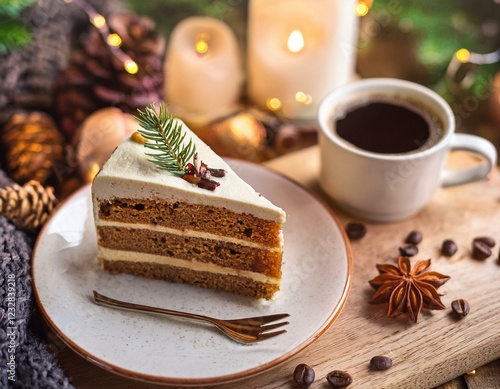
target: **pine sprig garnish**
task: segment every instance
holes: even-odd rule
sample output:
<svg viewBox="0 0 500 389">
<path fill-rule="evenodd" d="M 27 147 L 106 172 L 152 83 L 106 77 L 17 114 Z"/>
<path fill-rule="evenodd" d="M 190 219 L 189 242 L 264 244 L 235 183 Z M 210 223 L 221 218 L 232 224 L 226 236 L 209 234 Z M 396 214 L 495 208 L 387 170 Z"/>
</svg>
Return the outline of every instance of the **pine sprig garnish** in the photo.
<svg viewBox="0 0 500 389">
<path fill-rule="evenodd" d="M 182 131 L 182 124 L 178 122 L 176 123 L 173 117 L 164 104 L 160 104 L 159 114 L 153 102 L 142 111 L 138 110 L 139 116 L 136 118 L 142 128 L 137 130 L 141 139 L 137 139 L 132 135 L 132 140 L 142 144 L 147 148 L 157 151 L 154 153 L 144 153 L 152 158 L 148 161 L 155 163 L 161 170 L 166 170 L 188 182 L 204 189 L 214 190 L 221 184 L 210 177 L 223 177 L 226 173 L 224 169 L 215 169 L 209 168 L 204 162 L 199 163 L 198 157 L 195 146 L 191 139 L 185 140 L 187 133 Z M 188 162 L 192 157 L 194 162 Z"/>
<path fill-rule="evenodd" d="M 158 113 L 153 102 L 142 111 L 138 110 L 139 116 L 137 118 L 142 128 L 137 131 L 147 140 L 143 145 L 147 148 L 155 151 L 155 153 L 145 153 L 151 158 L 150 161 L 156 164 L 158 168 L 168 171 L 177 176 L 182 177 L 186 171 L 190 160 L 196 152 L 195 146 L 191 139 L 185 144 L 186 133 L 182 131 L 182 124 L 178 122 L 176 123 L 173 117 L 164 104 L 161 104 Z"/>
</svg>

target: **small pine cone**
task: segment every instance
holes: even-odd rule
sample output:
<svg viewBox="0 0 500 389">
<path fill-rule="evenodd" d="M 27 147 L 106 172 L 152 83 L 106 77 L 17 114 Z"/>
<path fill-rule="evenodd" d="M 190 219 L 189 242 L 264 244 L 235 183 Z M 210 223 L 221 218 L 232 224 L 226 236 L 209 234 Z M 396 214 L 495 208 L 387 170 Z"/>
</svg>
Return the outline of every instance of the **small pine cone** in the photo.
<svg viewBox="0 0 500 389">
<path fill-rule="evenodd" d="M 0 189 L 0 213 L 9 219 L 17 227 L 27 231 L 34 232 L 38 231 L 43 225 L 51 214 L 58 202 L 56 198 L 52 187 L 46 188 L 36 181 L 33 180 L 28 182 L 23 186 L 16 184 Z"/>
<path fill-rule="evenodd" d="M 57 128 L 55 123 L 49 115 L 41 112 L 33 112 L 31 113 L 19 113 L 12 115 L 10 119 L 5 125 L 0 135 L 0 141 L 3 151 L 3 164 L 6 171 L 16 182 L 23 184 L 30 180 L 36 180 L 42 184 L 46 184 L 46 182 L 53 172 L 54 163 L 62 163 L 64 160 L 64 138 Z"/>
<path fill-rule="evenodd" d="M 61 130 L 70 142 L 85 117 L 100 109 L 107 107 L 116 107 L 127 113 L 136 113 L 137 108 L 142 108 L 153 102 L 163 102 L 163 64 L 165 48 L 165 39 L 155 29 L 155 23 L 151 20 L 131 12 L 113 16 L 109 21 L 110 31 L 119 35 L 122 42 L 119 49 L 133 60 L 138 66 L 138 72 L 132 75 L 125 70 L 123 59 L 116 55 L 116 49 L 109 46 L 103 39 L 98 30 L 92 28 L 80 37 L 81 47 L 72 52 L 69 66 L 61 75 L 55 84 L 55 108 Z"/>
</svg>

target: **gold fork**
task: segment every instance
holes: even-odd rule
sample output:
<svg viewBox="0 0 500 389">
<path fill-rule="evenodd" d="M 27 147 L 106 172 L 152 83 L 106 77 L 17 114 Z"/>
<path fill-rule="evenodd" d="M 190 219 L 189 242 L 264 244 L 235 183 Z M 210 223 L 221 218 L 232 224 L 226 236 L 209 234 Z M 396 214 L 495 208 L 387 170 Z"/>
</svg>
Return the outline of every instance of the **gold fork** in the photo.
<svg viewBox="0 0 500 389">
<path fill-rule="evenodd" d="M 283 329 L 277 331 L 267 332 L 283 326 L 289 324 L 288 322 L 281 322 L 269 324 L 289 316 L 289 314 L 276 314 L 239 319 L 225 320 L 214 318 L 207 316 L 178 311 L 138 304 L 116 300 L 103 295 L 94 290 L 93 293 L 95 302 L 99 305 L 115 308 L 134 311 L 138 311 L 169 316 L 173 316 L 211 323 L 224 333 L 234 340 L 247 344 L 272 338 L 287 331 Z"/>
</svg>

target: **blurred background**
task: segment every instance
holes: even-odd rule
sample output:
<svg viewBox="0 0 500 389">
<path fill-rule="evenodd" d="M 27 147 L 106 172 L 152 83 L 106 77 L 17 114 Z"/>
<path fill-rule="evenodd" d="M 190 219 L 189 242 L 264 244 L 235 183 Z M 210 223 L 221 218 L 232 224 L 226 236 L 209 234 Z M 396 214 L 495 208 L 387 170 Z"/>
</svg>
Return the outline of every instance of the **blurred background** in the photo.
<svg viewBox="0 0 500 389">
<path fill-rule="evenodd" d="M 460 131 L 477 133 L 500 145 L 500 75 L 496 75 L 500 68 L 500 0 L 444 0 L 439 2 L 430 0 L 360 0 L 359 15 L 360 19 L 356 63 L 356 72 L 361 77 L 392 77 L 410 80 L 429 86 L 448 100 L 459 117 Z M 168 37 L 175 25 L 186 17 L 194 15 L 205 15 L 221 19 L 227 22 L 235 32 L 242 48 L 246 43 L 245 39 L 248 5 L 246 0 L 210 0 L 201 2 L 193 0 L 153 1 L 127 0 L 128 5 L 139 12 L 155 19 L 159 30 Z"/>
<path fill-rule="evenodd" d="M 165 101 L 217 152 L 225 156 L 260 162 L 316 144 L 316 122 L 287 115 L 278 100 L 257 104 L 247 95 L 248 69 L 254 51 L 248 50 L 249 12 L 253 0 L 171 0 L 167 1 L 121 0 L 1 0 L 0 5 L 0 124 L 1 168 L 21 184 L 34 177 L 41 183 L 55 186 L 61 198 L 91 180 L 115 145 L 134 130 L 133 114 L 148 103 Z M 456 115 L 457 131 L 477 134 L 490 140 L 500 149 L 500 0 L 439 0 L 352 0 L 356 22 L 339 28 L 352 29 L 356 39 L 348 48 L 354 59 L 352 78 L 392 77 L 414 81 L 435 90 L 449 102 Z M 185 58 L 167 75 L 167 62 L 180 53 L 188 32 L 178 33 L 176 50 L 172 49 L 176 29 L 194 16 L 208 17 L 216 30 L 230 37 L 226 46 L 238 50 L 208 67 L 209 54 L 189 45 L 189 51 L 197 50 L 195 60 L 207 60 L 197 75 Z M 200 97 L 203 112 L 193 116 L 182 110 L 176 111 L 176 105 L 194 103 L 194 96 Z M 191 94 L 178 103 L 169 100 L 169 87 L 176 89 L 175 95 L 180 95 L 179 90 L 189 89 Z M 220 100 L 230 95 L 233 100 L 224 110 L 213 109 Z M 344 25 L 344 16 L 331 14 L 331 25 Z M 273 53 L 269 53 L 268 61 L 280 65 Z M 304 93 L 300 100 L 305 105 L 311 97 Z M 197 34 L 195 45 L 207 43 Z M 311 65 L 307 71 L 313 75 L 318 70 Z M 286 19 L 281 15 L 274 15 L 277 21 Z M 214 24 L 213 20 L 223 22 L 224 26 Z M 236 89 L 227 87 L 233 80 Z M 195 22 L 195 28 L 202 28 L 199 21 Z M 262 28 L 273 22 L 262 22 Z"/>
</svg>

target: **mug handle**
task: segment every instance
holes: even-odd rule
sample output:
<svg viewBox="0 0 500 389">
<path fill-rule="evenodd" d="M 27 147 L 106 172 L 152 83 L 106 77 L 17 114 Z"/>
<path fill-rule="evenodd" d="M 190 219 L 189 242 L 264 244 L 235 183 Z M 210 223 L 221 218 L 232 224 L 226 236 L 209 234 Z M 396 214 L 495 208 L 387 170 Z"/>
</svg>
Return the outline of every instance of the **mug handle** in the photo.
<svg viewBox="0 0 500 389">
<path fill-rule="evenodd" d="M 445 187 L 458 185 L 482 179 L 486 177 L 496 163 L 497 157 L 497 152 L 494 145 L 487 140 L 481 137 L 469 134 L 459 133 L 455 133 L 451 145 L 451 150 L 459 150 L 470 151 L 479 154 L 484 157 L 485 161 L 473 166 L 464 168 L 446 169 L 443 172 L 442 186 Z"/>
</svg>

